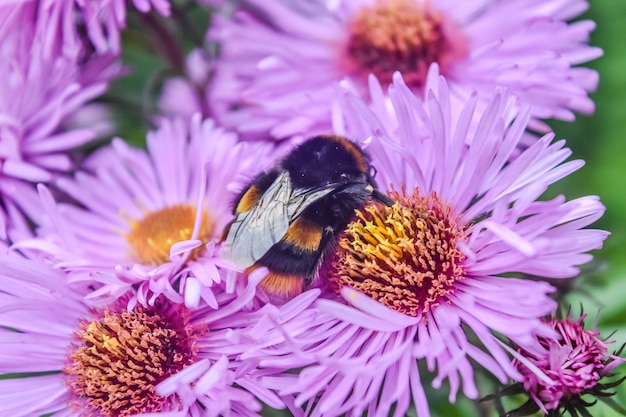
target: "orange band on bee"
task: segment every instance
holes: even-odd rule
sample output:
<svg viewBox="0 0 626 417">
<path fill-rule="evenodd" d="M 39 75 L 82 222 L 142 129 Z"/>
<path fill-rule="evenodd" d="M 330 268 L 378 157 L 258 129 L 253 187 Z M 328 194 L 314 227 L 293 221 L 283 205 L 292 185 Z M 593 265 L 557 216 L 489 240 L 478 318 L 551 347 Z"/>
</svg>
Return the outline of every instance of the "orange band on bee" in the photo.
<svg viewBox="0 0 626 417">
<path fill-rule="evenodd" d="M 260 199 L 263 193 L 261 191 L 257 186 L 251 185 L 248 189 L 242 196 L 237 205 L 236 210 L 236 214 L 242 213 L 248 211 L 254 207 Z"/>
<path fill-rule="evenodd" d="M 286 243 L 293 245 L 303 250 L 312 251 L 318 250 L 323 236 L 323 228 L 315 222 L 309 220 L 302 216 L 300 216 L 290 225 L 282 240 Z"/>
<path fill-rule="evenodd" d="M 259 287 L 267 293 L 270 297 L 281 299 L 290 299 L 302 293 L 304 283 L 304 279 L 302 276 L 281 274 L 270 272 L 266 277 L 261 280 Z"/>
<path fill-rule="evenodd" d="M 333 140 L 343 145 L 342 147 L 345 149 L 353 156 L 354 160 L 357 164 L 358 169 L 362 172 L 367 172 L 368 168 L 368 163 L 364 156 L 362 151 L 359 146 L 354 143 L 348 139 L 344 137 L 336 135 L 322 135 L 325 137 Z"/>
</svg>

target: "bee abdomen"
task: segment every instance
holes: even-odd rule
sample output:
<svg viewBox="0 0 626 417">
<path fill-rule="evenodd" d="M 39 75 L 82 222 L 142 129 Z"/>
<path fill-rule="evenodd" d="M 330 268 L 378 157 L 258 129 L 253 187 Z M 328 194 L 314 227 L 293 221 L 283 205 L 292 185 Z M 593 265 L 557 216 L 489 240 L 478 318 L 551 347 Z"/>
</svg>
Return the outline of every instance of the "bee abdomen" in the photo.
<svg viewBox="0 0 626 417">
<path fill-rule="evenodd" d="M 263 289 L 270 298 L 272 300 L 276 300 L 281 301 L 286 299 L 290 299 L 298 295 L 303 291 L 304 285 L 304 279 L 301 275 L 281 274 L 273 272 L 269 272 L 267 276 L 259 283 L 259 287 Z"/>
<path fill-rule="evenodd" d="M 324 228 L 316 222 L 301 216 L 294 221 L 289 227 L 283 238 L 258 260 L 257 264 L 267 267 L 271 272 L 275 272 L 281 274 L 287 274 L 298 275 L 308 277 L 312 275 L 317 267 L 319 260 L 321 251 L 327 238 Z"/>
<path fill-rule="evenodd" d="M 258 203 L 264 191 L 255 185 L 251 185 L 240 198 L 235 208 L 235 214 L 239 214 L 248 211 L 254 207 Z"/>
<path fill-rule="evenodd" d="M 238 197 L 234 205 L 233 214 L 237 215 L 251 210 L 260 200 L 262 196 L 268 189 L 276 179 L 278 176 L 278 171 L 274 170 L 268 172 L 259 174 L 252 182 L 247 189 L 244 190 Z"/>
<path fill-rule="evenodd" d="M 312 251 L 317 251 L 319 248 L 323 238 L 324 228 L 316 222 L 309 219 L 303 216 L 300 216 L 290 225 L 282 240 L 289 245 L 295 246 L 303 250 Z"/>
</svg>

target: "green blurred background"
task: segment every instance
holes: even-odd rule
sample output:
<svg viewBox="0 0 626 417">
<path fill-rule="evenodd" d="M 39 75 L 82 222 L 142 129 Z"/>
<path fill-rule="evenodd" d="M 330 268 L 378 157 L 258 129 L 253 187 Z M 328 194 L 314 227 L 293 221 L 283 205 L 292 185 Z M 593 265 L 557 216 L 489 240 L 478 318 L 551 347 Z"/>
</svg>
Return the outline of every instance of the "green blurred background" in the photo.
<svg viewBox="0 0 626 417">
<path fill-rule="evenodd" d="M 568 199 L 586 195 L 599 195 L 607 208 L 606 215 L 594 226 L 612 232 L 603 250 L 595 252 L 596 260 L 583 268 L 583 274 L 575 281 L 567 284 L 573 288 L 565 300 L 572 305 L 574 313 L 578 314 L 581 306 L 588 315 L 587 324 L 591 326 L 599 314 L 599 328 L 604 336 L 616 331 L 611 339 L 617 342 L 611 346 L 616 349 L 626 341 L 626 140 L 626 37 L 626 0 L 592 0 L 589 11 L 580 19 L 593 19 L 597 24 L 591 43 L 604 49 L 604 56 L 587 65 L 600 72 L 600 86 L 592 96 L 598 106 L 593 116 L 579 116 L 574 123 L 551 122 L 557 138 L 565 138 L 573 152 L 572 158 L 586 160 L 585 166 L 551 188 L 550 195 L 565 194 Z M 126 77 L 115 82 L 103 101 L 115 105 L 119 123 L 116 134 L 137 145 L 142 146 L 146 130 L 150 127 L 148 115 L 154 112 L 159 86 L 165 78 L 175 73 L 167 58 L 160 56 L 154 34 L 145 30 L 145 19 L 133 13 L 129 18 L 129 28 L 124 34 L 124 59 L 132 72 Z M 455 405 L 449 405 L 447 387 L 442 390 L 429 390 L 428 394 L 433 417 L 472 416 L 497 416 L 492 403 L 480 404 L 460 397 Z M 179 27 L 167 21 L 160 22 L 189 49 L 200 40 L 192 34 L 179 32 Z M 196 7 L 187 14 L 200 34 L 206 28 L 209 17 L 207 13 Z M 599 403 L 590 410 L 594 417 L 610 417 L 620 415 Z M 615 400 L 626 407 L 626 382 L 619 390 Z M 492 381 L 483 379 L 480 394 L 489 394 L 493 389 Z M 289 413 L 267 410 L 267 416 L 283 416 Z M 626 373 L 626 365 L 618 369 Z M 521 403 L 509 402 L 509 407 Z"/>
<path fill-rule="evenodd" d="M 604 337 L 615 331 L 611 339 L 616 341 L 611 348 L 616 349 L 626 342 L 626 125 L 626 49 L 624 41 L 626 37 L 626 0 L 591 0 L 589 11 L 582 17 L 594 20 L 598 26 L 592 36 L 592 44 L 603 48 L 604 55 L 588 65 L 600 72 L 600 86 L 592 96 L 596 104 L 596 113 L 591 117 L 579 116 L 575 123 L 551 123 L 558 138 L 566 138 L 575 158 L 583 158 L 587 163 L 582 169 L 557 184 L 555 190 L 571 198 L 586 195 L 599 195 L 607 209 L 605 215 L 596 223 L 596 227 L 612 232 L 602 250 L 595 253 L 596 261 L 585 269 L 585 273 L 574 283 L 576 290 L 570 294 L 567 300 L 574 306 L 573 310 L 578 311 L 578 305 L 582 304 L 585 312 L 589 315 L 587 323 L 591 325 L 599 313 L 599 329 Z M 601 403 L 591 409 L 591 414 L 595 417 L 620 415 Z M 614 398 L 621 406 L 626 407 L 626 384 L 622 384 Z M 622 373 L 626 372 L 626 365 L 617 369 Z"/>
<path fill-rule="evenodd" d="M 590 63 L 600 74 L 600 86 L 592 96 L 597 106 L 594 116 L 579 116 L 574 123 L 551 123 L 558 138 L 566 138 L 575 158 L 586 160 L 586 166 L 555 185 L 553 192 L 565 194 L 569 198 L 587 195 L 599 195 L 607 208 L 605 215 L 594 226 L 612 232 L 602 250 L 595 253 L 596 261 L 585 268 L 585 272 L 575 285 L 578 290 L 571 294 L 571 302 L 576 303 L 583 302 L 587 313 L 593 316 L 600 307 L 600 324 L 604 330 L 618 329 L 614 339 L 624 342 L 626 338 L 626 191 L 624 184 L 626 177 L 626 91 L 626 49 L 623 44 L 626 37 L 626 1 L 597 0 L 591 3 L 590 10 L 582 17 L 594 20 L 598 24 L 591 43 L 604 48 L 604 56 Z M 582 294 L 588 290 L 588 295 Z"/>
</svg>

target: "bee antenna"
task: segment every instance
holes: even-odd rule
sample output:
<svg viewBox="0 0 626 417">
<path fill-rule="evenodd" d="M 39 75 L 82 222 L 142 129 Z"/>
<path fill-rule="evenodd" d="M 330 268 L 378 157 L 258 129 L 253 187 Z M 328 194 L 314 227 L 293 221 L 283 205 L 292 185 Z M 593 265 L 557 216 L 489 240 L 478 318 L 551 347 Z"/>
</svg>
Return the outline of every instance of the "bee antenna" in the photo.
<svg viewBox="0 0 626 417">
<path fill-rule="evenodd" d="M 388 206 L 391 206 L 395 204 L 395 201 L 383 193 L 376 189 L 375 188 L 372 192 L 372 198 L 377 201 Z"/>
</svg>

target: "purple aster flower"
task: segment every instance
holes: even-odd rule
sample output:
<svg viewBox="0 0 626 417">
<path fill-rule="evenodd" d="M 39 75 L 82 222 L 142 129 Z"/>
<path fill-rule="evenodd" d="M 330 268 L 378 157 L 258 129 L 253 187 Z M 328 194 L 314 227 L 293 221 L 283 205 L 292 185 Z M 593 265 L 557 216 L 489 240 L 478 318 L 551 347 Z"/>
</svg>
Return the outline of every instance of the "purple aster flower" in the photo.
<svg viewBox="0 0 626 417">
<path fill-rule="evenodd" d="M 112 52 L 119 55 L 121 44 L 121 32 L 126 26 L 127 2 L 126 0 L 101 0 L 91 1 L 65 0 L 65 11 L 69 17 L 78 18 L 84 27 L 93 46 L 98 52 Z M 132 0 L 133 6 L 142 13 L 148 13 L 154 10 L 164 16 L 169 16 L 171 6 L 169 0 Z"/>
<path fill-rule="evenodd" d="M 591 113 L 595 107 L 587 94 L 597 86 L 598 77 L 596 71 L 576 66 L 600 56 L 602 50 L 588 45 L 589 33 L 595 28 L 592 21 L 567 22 L 581 14 L 589 6 L 585 0 L 525 0 L 503 1 L 471 0 L 460 5 L 455 1 L 384 0 L 332 1 L 273 1 L 245 0 L 243 9 L 230 16 L 216 16 L 208 37 L 221 43 L 221 55 L 216 64 L 216 77 L 208 93 L 214 117 L 224 126 L 236 128 L 247 137 L 263 137 L 268 133 L 279 138 L 319 129 L 328 129 L 327 121 L 335 83 L 345 78 L 357 91 L 365 92 L 369 73 L 374 73 L 385 86 L 390 82 L 394 71 L 401 71 L 407 83 L 419 96 L 422 92 L 430 63 L 438 63 L 454 94 L 453 102 L 461 107 L 475 89 L 487 98 L 496 85 L 502 85 L 531 105 L 535 128 L 546 128 L 534 118 L 554 118 L 573 121 L 574 112 Z"/>
<path fill-rule="evenodd" d="M 238 143 L 235 135 L 217 128 L 211 120 L 202 121 L 198 115 L 188 123 L 177 120 L 163 120 L 160 127 L 147 135 L 147 151 L 130 147 L 120 139 L 115 139 L 112 144 L 96 153 L 85 162 L 85 169 L 71 178 L 59 178 L 54 184 L 78 203 L 64 202 L 56 203 L 44 186 L 40 190 L 48 221 L 40 228 L 37 239 L 22 241 L 17 246 L 41 251 L 54 266 L 67 270 L 71 280 L 94 284 L 98 289 L 92 296 L 117 296 L 133 287 L 140 301 L 163 293 L 171 300 L 195 306 L 202 300 L 216 306 L 211 286 L 236 278 L 236 272 L 223 262 L 218 242 L 226 225 L 232 220 L 231 207 L 232 201 L 248 179 L 252 170 L 262 167 L 271 145 Z M 115 275 L 97 273 L 116 270 Z"/>
<path fill-rule="evenodd" d="M 0 106 L 0 192 L 3 208 L 0 215 L 0 227 L 2 236 L 12 233 L 6 229 L 18 221 L 19 212 L 23 212 L 32 218 L 37 218 L 41 212 L 33 183 L 51 181 L 56 174 L 73 168 L 73 163 L 68 152 L 92 139 L 95 132 L 86 128 L 66 129 L 63 125 L 80 107 L 106 90 L 108 82 L 119 73 L 119 66 L 114 63 L 111 55 L 88 54 L 76 32 L 76 28 L 57 18 L 61 10 L 61 2 L 48 3 L 23 1 L 0 7 Z"/>
<path fill-rule="evenodd" d="M 262 377 L 254 368 L 242 368 L 236 357 L 248 348 L 236 337 L 238 323 L 247 322 L 240 309 L 254 297 L 254 281 L 236 297 L 221 294 L 219 310 L 207 308 L 192 310 L 159 297 L 152 306 L 138 305 L 131 309 L 125 308 L 120 300 L 104 308 L 95 308 L 83 300 L 84 293 L 68 285 L 63 273 L 37 261 L 3 256 L 0 260 L 0 334 L 0 372 L 10 377 L 0 379 L 0 414 L 13 417 L 54 416 L 122 417 L 139 414 L 157 416 L 256 416 L 261 407 L 260 400 L 276 408 L 283 408 L 282 401 L 259 382 Z"/>
<path fill-rule="evenodd" d="M 202 93 L 206 88 L 212 64 L 206 55 L 205 51 L 199 49 L 195 49 L 188 55 L 185 65 L 185 76 L 174 77 L 166 80 L 163 86 L 158 102 L 158 106 L 162 114 L 171 117 L 179 117 L 185 120 L 189 119 L 193 114 L 198 113 L 206 115 L 210 113 L 206 107 Z"/>
<path fill-rule="evenodd" d="M 512 159 L 530 116 L 528 108 L 516 114 L 511 97 L 498 90 L 482 113 L 475 110 L 478 96 L 472 95 L 458 118 L 452 114 L 450 92 L 443 77 L 428 86 L 423 103 L 397 75 L 388 93 L 393 108 L 370 109 L 365 102 L 348 93 L 337 108 L 338 133 L 362 140 L 377 170 L 377 183 L 397 203 L 390 207 L 374 202 L 359 210 L 339 239 L 334 253 L 326 257 L 318 276 L 322 292 L 318 298 L 312 289 L 290 302 L 291 318 L 271 314 L 250 336 L 259 338 L 257 348 L 245 356 L 254 363 L 269 367 L 302 368 L 297 382 L 274 380 L 281 394 L 296 394 L 295 407 L 305 406 L 314 415 L 388 415 L 395 405 L 394 416 L 404 415 L 412 400 L 420 417 L 430 415 L 417 364 L 423 361 L 427 370 L 436 373 L 432 385 L 438 389 L 447 379 L 452 402 L 459 388 L 469 398 L 479 397 L 474 380 L 474 364 L 481 366 L 504 383 L 511 379 L 522 382 L 524 375 L 512 360 L 511 355 L 530 367 L 538 380 L 548 383 L 550 378 L 499 339 L 501 335 L 532 354 L 545 355 L 545 348 L 537 340 L 555 338 L 557 333 L 540 319 L 553 311 L 557 305 L 549 296 L 555 289 L 543 281 L 509 277 L 513 274 L 530 274 L 540 278 L 566 278 L 578 275 L 578 266 L 592 259 L 586 252 L 601 247 L 607 232 L 583 228 L 601 217 L 605 209 L 596 196 L 566 201 L 562 195 L 546 202 L 537 200 L 550 185 L 583 165 L 581 161 L 564 162 L 570 154 L 563 141 L 552 142 L 553 135 L 547 135 Z"/>
<path fill-rule="evenodd" d="M 624 359 L 608 352 L 607 341 L 599 338 L 599 331 L 585 329 L 584 322 L 586 315 L 582 315 L 577 321 L 569 316 L 563 319 L 554 317 L 544 321 L 559 334 L 557 338 L 540 338 L 539 342 L 546 349 L 542 354 L 530 353 L 522 349 L 517 350 L 524 358 L 550 378 L 550 383 L 537 379 L 535 372 L 530 370 L 526 364 L 520 361 L 514 362 L 523 375 L 523 381 L 504 389 L 501 393 L 488 396 L 484 399 L 493 399 L 512 394 L 527 393 L 530 398 L 527 403 L 506 415 L 513 414 L 519 416 L 533 414 L 541 410 L 546 416 L 557 417 L 568 411 L 572 416 L 583 415 L 590 415 L 586 408 L 594 403 L 583 400 L 582 396 L 589 395 L 595 397 L 624 413 L 623 409 L 609 398 L 616 393 L 607 390 L 617 387 L 626 377 L 611 381 L 605 381 L 615 375 L 612 371 L 618 366 L 624 363 Z"/>
</svg>

